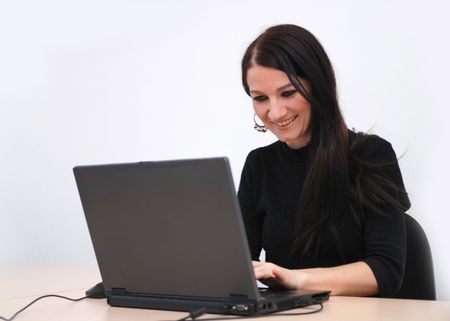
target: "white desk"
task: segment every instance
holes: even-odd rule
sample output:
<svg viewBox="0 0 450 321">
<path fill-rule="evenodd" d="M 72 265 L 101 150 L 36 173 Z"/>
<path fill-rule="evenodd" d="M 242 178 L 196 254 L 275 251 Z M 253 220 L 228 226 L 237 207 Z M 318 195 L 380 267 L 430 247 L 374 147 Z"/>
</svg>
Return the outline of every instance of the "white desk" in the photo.
<svg viewBox="0 0 450 321">
<path fill-rule="evenodd" d="M 62 268 L 0 268 L 0 315 L 7 318 L 37 297 L 46 294 L 59 294 L 75 298 L 84 296 L 85 290 L 100 281 L 100 276 L 98 270 L 88 269 Z M 388 299 L 345 297 L 331 297 L 329 301 L 325 303 L 323 311 L 312 315 L 294 316 L 279 316 L 267 318 L 259 318 L 258 320 L 280 321 L 289 320 L 311 320 L 320 321 L 324 320 L 343 321 L 388 321 L 392 320 L 425 321 L 450 321 L 450 301 L 431 301 Z M 56 298 L 47 298 L 36 303 L 19 315 L 14 321 L 36 320 L 57 321 L 78 321 L 82 320 L 97 321 L 131 321 L 176 320 L 187 315 L 183 312 L 161 311 L 155 310 L 122 308 L 112 307 L 107 304 L 105 299 L 88 299 L 78 302 L 73 302 Z M 219 315 L 206 315 L 199 319 L 210 317 L 215 317 Z M 301 312 L 301 309 L 287 311 L 290 312 Z"/>
</svg>

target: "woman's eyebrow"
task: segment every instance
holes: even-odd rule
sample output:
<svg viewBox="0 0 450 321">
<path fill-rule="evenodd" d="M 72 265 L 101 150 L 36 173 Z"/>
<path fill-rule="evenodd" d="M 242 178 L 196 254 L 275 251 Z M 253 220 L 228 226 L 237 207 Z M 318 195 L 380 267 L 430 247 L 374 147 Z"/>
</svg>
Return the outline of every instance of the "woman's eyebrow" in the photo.
<svg viewBox="0 0 450 321">
<path fill-rule="evenodd" d="M 277 91 L 283 91 L 283 90 L 293 86 L 291 83 L 289 83 L 285 85 L 278 88 Z"/>
<path fill-rule="evenodd" d="M 294 86 L 290 83 L 287 84 L 280 87 L 276 90 L 278 92 L 283 91 L 283 90 L 292 86 Z M 257 94 L 263 94 L 263 92 L 256 90 L 250 90 L 250 93 Z"/>
</svg>

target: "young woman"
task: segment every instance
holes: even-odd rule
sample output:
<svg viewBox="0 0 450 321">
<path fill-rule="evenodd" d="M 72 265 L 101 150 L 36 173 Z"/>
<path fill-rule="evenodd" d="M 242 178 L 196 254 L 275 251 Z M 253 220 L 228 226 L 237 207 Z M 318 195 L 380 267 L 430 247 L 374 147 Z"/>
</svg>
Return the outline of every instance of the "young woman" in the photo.
<svg viewBox="0 0 450 321">
<path fill-rule="evenodd" d="M 245 91 L 252 99 L 255 112 L 255 129 L 261 132 L 270 131 L 279 139 L 276 143 L 249 152 L 243 169 L 238 194 L 254 265 L 255 275 L 262 283 L 293 289 L 328 289 L 335 295 L 368 295 L 393 296 L 401 285 L 404 271 L 406 244 L 404 213 L 410 206 L 394 151 L 389 143 L 380 137 L 350 131 L 345 124 L 338 103 L 335 78 L 332 66 L 322 46 L 309 31 L 294 25 L 278 25 L 268 29 L 252 42 L 246 51 L 242 61 L 242 80 Z M 266 253 L 266 262 L 258 262 L 262 248 Z"/>
</svg>

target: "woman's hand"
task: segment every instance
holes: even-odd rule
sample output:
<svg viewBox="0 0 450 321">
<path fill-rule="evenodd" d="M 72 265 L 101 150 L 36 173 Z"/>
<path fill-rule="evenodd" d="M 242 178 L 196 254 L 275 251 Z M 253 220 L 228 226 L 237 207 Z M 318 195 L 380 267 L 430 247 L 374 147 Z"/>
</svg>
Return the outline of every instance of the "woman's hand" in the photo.
<svg viewBox="0 0 450 321">
<path fill-rule="evenodd" d="M 301 286 L 304 282 L 303 278 L 306 278 L 306 275 L 297 270 L 296 271 L 287 269 L 274 264 L 266 262 L 252 261 L 253 266 L 256 279 L 257 279 L 262 283 L 272 288 L 282 287 L 284 288 L 293 290 L 301 288 Z"/>
<path fill-rule="evenodd" d="M 356 262 L 334 267 L 324 268 L 320 268 L 300 269 L 292 270 L 284 268 L 272 263 L 253 261 L 253 266 L 256 279 L 270 287 L 281 287 L 293 290 L 330 290 L 332 295 L 365 296 L 378 294 L 378 288 L 377 281 L 370 267 L 364 262 Z"/>
</svg>

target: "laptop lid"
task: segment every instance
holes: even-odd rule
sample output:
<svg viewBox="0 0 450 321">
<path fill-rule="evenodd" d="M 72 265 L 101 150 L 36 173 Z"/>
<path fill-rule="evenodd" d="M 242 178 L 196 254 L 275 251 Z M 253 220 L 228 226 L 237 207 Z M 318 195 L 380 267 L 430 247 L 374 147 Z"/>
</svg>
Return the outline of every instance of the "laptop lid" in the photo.
<svg viewBox="0 0 450 321">
<path fill-rule="evenodd" d="M 119 289 L 127 293 L 163 296 L 197 297 L 217 299 L 229 299 L 231 295 L 244 296 L 251 300 L 259 299 L 244 228 L 227 157 L 203 159 L 167 161 L 88 166 L 78 166 L 73 169 L 93 245 L 106 292 L 111 294 L 113 289 Z"/>
</svg>

